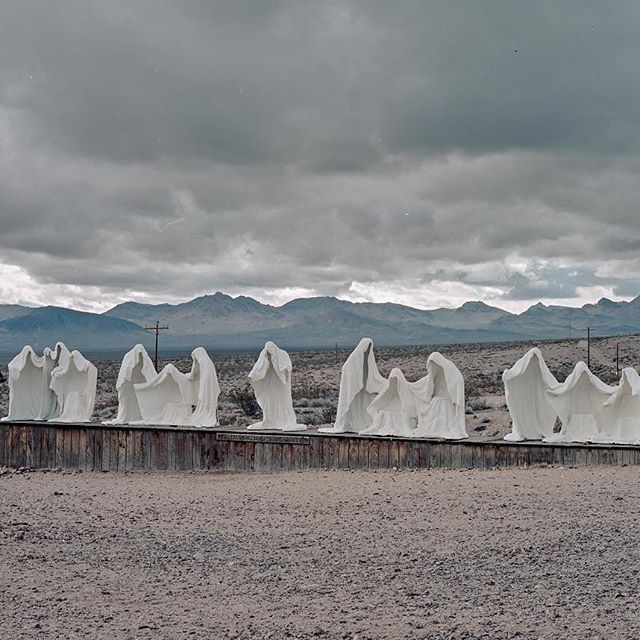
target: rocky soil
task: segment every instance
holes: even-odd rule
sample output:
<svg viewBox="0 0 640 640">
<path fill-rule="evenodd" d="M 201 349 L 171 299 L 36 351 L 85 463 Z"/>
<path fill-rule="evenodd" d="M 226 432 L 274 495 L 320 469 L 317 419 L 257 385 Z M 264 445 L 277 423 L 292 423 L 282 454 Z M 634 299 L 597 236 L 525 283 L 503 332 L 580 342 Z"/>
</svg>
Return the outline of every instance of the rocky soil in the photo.
<svg viewBox="0 0 640 640">
<path fill-rule="evenodd" d="M 290 472 L 271 475 L 35 472 L 20 474 L 3 470 L 0 481 L 0 637 L 13 640 L 44 638 L 148 639 L 207 638 L 381 639 L 640 638 L 640 601 L 637 594 L 640 571 L 640 486 L 637 467 L 586 469 L 515 469 L 506 471 Z"/>
</svg>

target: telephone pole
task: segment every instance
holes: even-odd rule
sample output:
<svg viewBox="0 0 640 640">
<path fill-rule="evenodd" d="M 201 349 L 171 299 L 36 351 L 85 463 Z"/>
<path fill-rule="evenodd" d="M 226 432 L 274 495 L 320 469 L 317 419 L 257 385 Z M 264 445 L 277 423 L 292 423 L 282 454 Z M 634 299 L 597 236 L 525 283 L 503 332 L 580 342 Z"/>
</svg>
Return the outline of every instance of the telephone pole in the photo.
<svg viewBox="0 0 640 640">
<path fill-rule="evenodd" d="M 150 331 L 155 331 L 155 351 L 154 362 L 156 373 L 158 370 L 158 343 L 159 335 L 160 331 L 169 329 L 167 325 L 163 326 L 159 325 L 161 324 L 157 320 L 155 326 L 149 327 L 144 327 L 145 330 Z"/>
</svg>

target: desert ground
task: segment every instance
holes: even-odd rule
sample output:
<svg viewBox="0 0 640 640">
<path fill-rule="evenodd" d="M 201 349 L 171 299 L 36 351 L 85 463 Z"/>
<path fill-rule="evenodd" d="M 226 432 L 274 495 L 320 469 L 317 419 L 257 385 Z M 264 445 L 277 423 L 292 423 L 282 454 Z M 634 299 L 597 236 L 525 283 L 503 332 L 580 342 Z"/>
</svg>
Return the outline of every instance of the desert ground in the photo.
<svg viewBox="0 0 640 640">
<path fill-rule="evenodd" d="M 401 368 L 409 381 L 414 381 L 425 375 L 427 357 L 436 349 L 452 360 L 461 370 L 465 379 L 467 410 L 467 426 L 469 434 L 481 438 L 501 437 L 510 431 L 510 418 L 506 408 L 501 377 L 503 371 L 508 368 L 532 346 L 540 347 L 551 370 L 559 381 L 563 381 L 580 359 L 586 360 L 586 340 L 567 340 L 554 342 L 451 345 L 433 347 L 384 347 L 375 349 L 379 371 L 386 377 L 394 366 Z M 292 351 L 293 373 L 292 378 L 294 406 L 300 421 L 315 427 L 333 422 L 337 405 L 341 367 L 351 349 L 341 349 L 336 352 L 331 350 L 317 351 Z M 242 426 L 256 421 L 260 411 L 247 384 L 247 376 L 257 356 L 257 351 L 241 353 L 210 353 L 216 367 L 221 389 L 219 418 L 222 425 Z M 616 345 L 619 345 L 620 367 L 640 365 L 640 336 L 592 339 L 591 369 L 606 382 L 613 383 L 618 379 L 616 372 Z M 94 420 L 101 421 L 114 417 L 117 411 L 117 397 L 115 385 L 121 360 L 92 357 L 98 369 L 98 389 Z M 8 402 L 6 359 L 0 366 L 4 382 L 0 384 L 0 414 L 6 414 Z M 188 372 L 191 366 L 190 357 L 161 358 L 159 368 L 172 361 L 181 371 Z"/>
<path fill-rule="evenodd" d="M 597 468 L 575 469 L 516 469 L 500 471 L 411 471 L 353 472 L 320 470 L 272 474 L 9 472 L 0 473 L 0 638 L 13 640 L 78 638 L 159 640 L 184 638 L 299 639 L 373 639 L 640 638 L 639 578 L 640 496 L 637 468 Z"/>
</svg>

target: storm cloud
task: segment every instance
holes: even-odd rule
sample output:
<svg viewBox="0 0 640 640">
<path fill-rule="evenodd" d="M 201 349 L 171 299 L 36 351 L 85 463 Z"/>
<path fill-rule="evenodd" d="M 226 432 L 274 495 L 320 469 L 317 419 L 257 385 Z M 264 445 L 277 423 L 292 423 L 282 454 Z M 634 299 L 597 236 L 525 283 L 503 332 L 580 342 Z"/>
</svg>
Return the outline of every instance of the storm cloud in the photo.
<svg viewBox="0 0 640 640">
<path fill-rule="evenodd" d="M 256 0 L 213 1 L 57 2 L 8 0 L 0 8 L 0 301 L 103 309 L 126 299 L 174 301 L 217 290 L 277 303 L 299 295 L 334 295 L 355 300 L 390 300 L 429 308 L 478 298 L 513 310 L 541 300 L 578 304 L 604 295 L 627 298 L 640 294 L 640 128 L 639 3 L 571 2 L 307 2 Z"/>
</svg>

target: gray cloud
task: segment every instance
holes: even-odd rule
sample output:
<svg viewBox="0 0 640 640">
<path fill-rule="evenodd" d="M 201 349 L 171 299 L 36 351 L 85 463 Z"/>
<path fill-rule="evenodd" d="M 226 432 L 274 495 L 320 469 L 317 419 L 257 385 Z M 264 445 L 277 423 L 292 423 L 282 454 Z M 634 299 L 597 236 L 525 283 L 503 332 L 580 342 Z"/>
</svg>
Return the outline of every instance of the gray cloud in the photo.
<svg viewBox="0 0 640 640">
<path fill-rule="evenodd" d="M 605 3 L 415 2 L 355 2 L 304 3 L 285 1 L 87 3 L 64 1 L 58 3 L 9 1 L 0 6 L 0 261 L 27 271 L 43 295 L 61 285 L 76 287 L 91 301 L 137 294 L 178 298 L 222 288 L 235 293 L 286 290 L 348 295 L 357 282 L 386 294 L 404 279 L 429 292 L 480 296 L 497 302 L 583 298 L 605 291 L 627 297 L 638 293 L 639 272 L 599 275 L 604 263 L 633 261 L 640 248 L 638 114 L 640 98 L 637 65 L 640 43 L 636 33 L 640 5 L 622 1 L 613 12 Z"/>
</svg>

